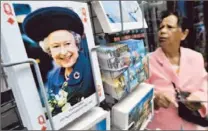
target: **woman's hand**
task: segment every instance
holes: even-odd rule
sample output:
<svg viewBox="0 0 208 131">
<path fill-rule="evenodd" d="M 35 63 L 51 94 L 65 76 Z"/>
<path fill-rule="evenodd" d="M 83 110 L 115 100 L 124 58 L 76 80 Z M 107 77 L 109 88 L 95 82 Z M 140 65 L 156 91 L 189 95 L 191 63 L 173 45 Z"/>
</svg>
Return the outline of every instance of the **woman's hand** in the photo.
<svg viewBox="0 0 208 131">
<path fill-rule="evenodd" d="M 174 97 L 172 97 L 169 95 L 165 93 L 160 92 L 156 92 L 158 93 L 155 93 L 154 104 L 156 106 L 154 106 L 156 110 L 160 108 L 160 107 L 164 108 L 168 108 L 171 104 L 175 105 L 175 107 L 178 107 L 178 103 L 175 101 Z"/>
</svg>

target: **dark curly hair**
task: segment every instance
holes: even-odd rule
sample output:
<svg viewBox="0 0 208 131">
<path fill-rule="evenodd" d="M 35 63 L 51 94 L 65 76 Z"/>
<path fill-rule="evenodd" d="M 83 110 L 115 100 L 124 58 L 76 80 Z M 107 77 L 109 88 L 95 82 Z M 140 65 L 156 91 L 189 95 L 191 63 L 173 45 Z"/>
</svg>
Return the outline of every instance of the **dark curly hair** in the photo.
<svg viewBox="0 0 208 131">
<path fill-rule="evenodd" d="M 161 23 L 163 19 L 171 15 L 173 15 L 177 17 L 178 21 L 177 23 L 179 27 L 181 27 L 184 32 L 185 30 L 186 29 L 190 29 L 191 27 L 190 23 L 189 25 L 190 22 L 188 22 L 188 18 L 184 16 L 182 16 L 182 14 L 178 11 L 174 11 L 164 10 L 166 11 L 162 11 L 160 15 L 160 18 L 158 22 Z"/>
</svg>

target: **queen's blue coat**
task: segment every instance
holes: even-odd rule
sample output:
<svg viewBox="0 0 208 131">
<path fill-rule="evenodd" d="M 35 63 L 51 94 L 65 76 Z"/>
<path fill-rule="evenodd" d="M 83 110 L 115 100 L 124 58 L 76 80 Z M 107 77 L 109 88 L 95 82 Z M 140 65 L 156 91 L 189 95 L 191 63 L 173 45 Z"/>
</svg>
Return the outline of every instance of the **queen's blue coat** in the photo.
<svg viewBox="0 0 208 131">
<path fill-rule="evenodd" d="M 95 90 L 92 72 L 90 64 L 90 61 L 85 57 L 83 53 L 79 52 L 79 56 L 77 60 L 77 61 L 73 67 L 73 71 L 72 72 L 69 76 L 69 80 L 66 81 L 65 78 L 64 73 L 65 69 L 63 68 L 58 68 L 51 72 L 48 78 L 48 90 L 49 96 L 58 94 L 60 90 L 61 89 L 62 89 L 68 93 L 68 102 L 72 104 L 72 105 L 77 103 L 77 100 L 74 100 L 81 97 L 87 97 L 95 92 Z M 62 83 L 66 82 L 65 83 L 65 84 Z"/>
</svg>

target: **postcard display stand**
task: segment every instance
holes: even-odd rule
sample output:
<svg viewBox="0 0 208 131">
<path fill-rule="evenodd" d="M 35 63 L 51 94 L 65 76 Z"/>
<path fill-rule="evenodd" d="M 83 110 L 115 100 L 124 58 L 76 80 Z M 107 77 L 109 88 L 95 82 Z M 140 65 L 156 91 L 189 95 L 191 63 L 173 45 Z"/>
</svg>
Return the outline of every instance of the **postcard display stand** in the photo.
<svg viewBox="0 0 208 131">
<path fill-rule="evenodd" d="M 60 130 L 108 130 L 112 129 L 110 127 L 110 114 L 109 112 L 104 110 L 100 107 L 96 107 L 94 108 L 81 116 L 81 117 L 77 119 L 62 129 Z"/>
<path fill-rule="evenodd" d="M 3 64 L 8 66 L 9 64 L 4 63 L 17 63 L 9 65 L 16 65 L 4 69 L 8 77 L 8 82 L 14 94 L 17 104 L 24 126 L 29 130 L 48 130 L 53 129 L 58 130 L 64 127 L 69 123 L 74 122 L 75 119 L 86 113 L 86 118 L 90 119 L 89 116 L 96 116 L 95 121 L 91 121 L 91 124 L 101 121 L 101 124 L 106 122 L 106 130 L 110 129 L 109 128 L 109 116 L 107 112 L 95 106 L 105 99 L 102 81 L 100 77 L 100 73 L 98 61 L 96 52 L 89 51 L 89 55 L 90 61 L 92 68 L 92 72 L 94 80 L 95 89 L 95 93 L 77 103 L 69 108 L 67 108 L 63 111 L 51 117 L 50 112 L 47 107 L 48 103 L 45 89 L 42 95 L 46 108 L 42 107 L 44 106 L 41 102 L 42 99 L 37 89 L 36 84 L 34 80 L 36 76 L 32 73 L 29 63 L 32 61 L 35 66 L 37 64 L 38 60 L 29 59 L 28 63 L 28 55 L 26 51 L 18 23 L 16 14 L 18 14 L 14 9 L 14 4 L 25 4 L 33 11 L 39 8 L 43 7 L 58 6 L 72 9 L 78 14 L 83 21 L 87 45 L 89 50 L 95 47 L 94 40 L 89 15 L 87 4 L 82 2 L 64 1 L 51 1 L 53 2 L 43 1 L 36 2 L 30 1 L 17 1 L 15 2 L 5 1 L 1 3 L 1 39 L 2 51 L 1 49 Z M 95 127 L 89 126 L 85 123 L 86 127 L 82 126 L 78 129 L 98 129 Z M 41 79 L 38 79 L 40 89 L 44 84 Z M 71 128 L 75 130 L 77 126 L 76 122 Z M 35 75 L 39 76 L 40 72 Z M 79 121 L 83 123 L 82 119 Z M 22 8 L 18 8 L 21 10 Z M 44 115 L 47 114 L 48 116 Z"/>
<path fill-rule="evenodd" d="M 104 88 L 106 95 L 106 99 L 103 107 L 111 111 L 111 117 L 112 129 L 127 130 L 144 130 L 153 117 L 154 111 L 153 106 L 153 102 L 154 86 L 143 82 L 149 77 L 149 61 L 143 40 L 127 39 L 129 40 L 125 40 L 114 42 L 101 42 L 100 46 L 97 48 L 97 52 Z M 92 7 L 94 10 L 92 18 L 93 18 L 95 25 L 95 34 L 101 34 L 100 31 L 106 34 L 122 33 L 131 30 L 148 28 L 139 5 L 136 1 L 92 1 Z M 121 11 L 123 15 L 121 18 Z M 122 8 L 122 12 L 120 9 Z"/>
<path fill-rule="evenodd" d="M 103 30 L 106 33 L 114 33 L 122 31 L 122 26 L 120 25 L 124 24 L 123 25 L 123 30 L 129 30 L 136 29 L 147 28 L 147 25 L 145 19 L 143 19 L 142 12 L 137 1 L 122 1 L 122 14 L 123 23 L 121 21 L 122 21 L 121 19 L 120 10 L 119 1 L 93 1 L 92 3 L 94 11 L 96 13 Z"/>
<path fill-rule="evenodd" d="M 66 130 L 95 130 L 126 129 L 144 129 L 153 116 L 153 103 L 152 99 L 154 91 L 152 85 L 142 83 L 148 76 L 148 58 L 145 51 L 143 40 L 133 40 L 133 39 L 112 43 L 111 46 L 99 47 L 100 48 L 95 47 L 93 35 L 88 8 L 87 4 L 82 2 L 64 1 L 42 2 L 22 1 L 8 2 L 1 2 L 1 18 L 1 36 L 2 50 L 1 50 L 3 62 L 8 79 L 9 86 L 12 88 L 23 123 L 25 127 L 30 130 L 48 130 L 53 129 L 57 130 L 61 129 Z M 90 59 L 96 92 L 90 96 L 66 110 L 54 116 L 49 110 L 47 95 L 45 88 L 46 84 L 41 78 L 38 66 L 41 61 L 38 59 L 28 59 L 30 55 L 25 45 L 21 31 L 18 25 L 21 20 L 23 15 L 20 13 L 20 17 L 18 19 L 13 4 L 22 4 L 30 7 L 32 11 L 42 7 L 57 6 L 73 9 L 80 17 L 84 25 L 85 33 L 86 34 L 85 45 L 87 44 Z M 112 7 L 108 7 L 111 3 L 107 4 L 103 1 L 90 2 L 98 17 L 98 21 L 93 23 L 103 26 L 99 28 L 93 28 L 96 30 L 102 30 L 106 33 L 114 33 L 125 30 L 129 30 L 147 28 L 145 20 L 141 17 L 142 13 L 136 1 L 130 2 L 126 1 L 122 1 L 123 9 L 123 20 L 119 19 L 120 16 L 115 16 L 113 11 L 109 10 L 116 8 L 117 14 L 119 14 L 118 1 L 112 1 L 115 5 Z M 117 100 L 118 102 L 113 104 L 111 112 L 111 120 L 109 111 L 106 111 L 99 107 L 94 107 L 105 99 L 104 90 L 107 95 L 106 100 Z M 34 75 L 28 62 L 36 67 L 35 71 L 37 76 Z M 130 65 L 126 67 L 125 58 L 130 58 Z M 44 90 L 41 98 L 40 90 L 37 90 L 37 86 Z M 35 84 L 36 76 L 40 85 Z M 24 9 L 19 7 L 20 12 Z M 41 99 L 45 104 L 44 108 Z M 104 53 L 106 49 L 108 53 Z"/>
</svg>

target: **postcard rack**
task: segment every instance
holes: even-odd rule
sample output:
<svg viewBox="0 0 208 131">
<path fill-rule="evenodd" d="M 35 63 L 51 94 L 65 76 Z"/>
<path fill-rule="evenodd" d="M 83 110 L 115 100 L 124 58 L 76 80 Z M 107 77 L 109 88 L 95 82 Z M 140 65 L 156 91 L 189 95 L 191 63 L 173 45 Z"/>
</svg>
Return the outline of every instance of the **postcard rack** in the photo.
<svg viewBox="0 0 208 131">
<path fill-rule="evenodd" d="M 1 62 L 1 66 L 4 68 L 7 68 L 20 65 L 25 64 L 30 64 L 34 66 L 34 70 L 37 78 L 38 86 L 39 86 L 41 91 L 41 95 L 43 96 L 43 101 L 45 104 L 46 109 L 46 113 L 47 113 L 50 126 L 52 130 L 55 130 L 54 123 L 52 117 L 52 115 L 50 111 L 49 104 L 47 99 L 46 90 L 45 90 L 43 82 L 40 71 L 38 64 L 34 59 L 28 58 L 30 59 L 27 59 L 23 61 L 13 62 L 5 63 Z M 121 31 L 119 32 L 120 38 L 123 32 L 124 32 L 123 21 L 122 8 L 122 4 L 121 0 L 119 0 L 119 4 L 121 17 L 121 22 L 122 20 L 121 27 Z M 100 104 L 97 88 L 96 89 L 96 94 L 98 102 L 99 103 L 95 106 L 99 106 Z M 93 26 L 92 30 L 94 31 L 94 36 L 96 35 L 94 29 L 94 27 L 95 29 L 94 24 L 92 20 L 92 28 Z M 99 46 L 95 46 L 97 47 L 92 48 L 92 50 L 90 50 L 91 53 L 96 50 Z M 92 0 L 87 0 L 89 1 L 84 1 L 88 3 L 88 5 L 91 5 Z M 92 7 L 90 7 L 90 10 L 92 10 Z M 124 68 L 126 69 L 128 69 L 128 67 Z M 127 71 L 127 75 L 128 73 L 129 74 L 128 70 Z M 128 74 L 128 79 L 129 79 L 129 75 Z M 143 15 L 142 15 L 142 17 L 145 17 Z M 126 85 L 129 86 L 129 85 L 130 84 Z M 144 27 L 144 22 L 143 25 Z M 141 18 L 143 19 L 145 18 L 143 18 Z M 145 34 L 146 36 L 146 33 Z"/>
<path fill-rule="evenodd" d="M 1 85 L 0 83 L 1 91 L 1 119 L 9 119 L 13 121 L 9 123 L 8 123 L 5 121 L 4 120 L 1 124 L 2 126 L 2 130 L 17 130 L 27 128 L 25 127 L 24 127 L 18 110 L 17 107 L 16 100 L 15 102 L 14 96 L 10 88 L 9 87 L 7 80 L 7 76 L 1 65 L 0 66 Z M 1 61 L 2 63 L 2 60 Z"/>
<path fill-rule="evenodd" d="M 91 50 L 91 52 L 95 51 L 101 46 L 99 45 L 103 45 L 96 41 L 96 36 L 101 36 L 101 35 L 105 37 L 103 37 L 106 42 L 104 45 L 108 43 L 109 42 L 108 38 L 109 34 L 107 33 L 102 32 L 104 31 L 100 32 L 96 32 L 95 28 L 95 23 L 93 19 L 97 17 L 96 14 L 94 17 L 93 15 L 92 2 L 91 4 L 92 0 L 87 1 L 91 15 L 91 19 L 94 37 L 95 42 L 96 46 L 96 47 Z M 149 51 L 147 34 L 146 30 L 144 26 L 145 26 L 144 21 L 144 8 L 143 6 L 149 2 L 143 1 L 137 0 L 137 1 L 139 4 L 141 8 L 142 14 L 142 26 L 141 30 L 142 28 L 144 32 L 144 40 L 146 44 L 145 45 L 145 50 L 148 51 Z M 124 34 L 125 33 L 124 28 L 124 24 L 122 8 L 122 2 L 123 1 L 119 0 L 119 7 L 121 23 L 121 30 L 120 32 L 116 32 L 120 38 L 121 41 L 122 34 Z M 129 68 L 130 66 L 125 67 L 120 69 L 114 70 L 109 69 L 105 69 L 100 66 L 100 70 L 111 71 L 116 71 L 127 70 L 127 88 L 130 89 L 130 75 Z M 148 62 L 148 71 L 149 69 L 149 60 Z M 107 106 L 105 102 L 104 101 L 104 106 Z M 147 74 L 148 76 L 146 77 L 149 77 L 149 73 Z M 145 130 L 148 130 L 146 127 Z M 132 92 L 127 92 L 130 93 Z"/>
<path fill-rule="evenodd" d="M 93 15 L 92 3 L 90 3 L 94 0 L 87 0 L 86 3 L 88 4 L 90 13 L 91 13 L 91 16 L 92 28 L 94 36 L 95 44 L 98 45 L 100 44 L 96 42 L 96 36 L 101 36 L 99 35 L 104 34 L 104 38 L 107 42 L 108 40 L 108 38 L 109 34 L 102 31 L 100 32 L 96 32 L 95 30 L 96 26 L 95 28 L 95 23 L 93 19 L 98 17 L 95 15 Z M 141 8 L 142 16 L 142 28 L 141 27 L 140 30 L 142 29 L 144 31 L 144 40 L 146 44 L 146 46 L 145 47 L 147 51 L 149 48 L 147 42 L 148 44 L 147 33 L 145 27 L 144 18 L 145 20 L 144 15 L 144 5 L 148 4 L 148 2 L 139 0 L 136 0 L 139 4 Z M 122 0 L 118 0 L 119 2 L 119 8 L 121 23 L 121 31 L 119 32 L 114 33 L 114 34 L 118 34 L 118 35 L 120 38 L 121 40 L 122 34 L 124 34 L 125 33 L 124 28 L 124 21 L 122 7 Z"/>
<path fill-rule="evenodd" d="M 29 63 L 33 65 L 35 69 L 36 77 L 37 75 L 38 84 L 41 90 L 41 95 L 42 93 L 43 99 L 45 104 L 48 117 L 50 124 L 52 130 L 54 130 L 54 125 L 52 120 L 52 116 L 50 112 L 49 105 L 47 99 L 47 97 L 46 92 L 44 88 L 42 79 L 39 67 L 37 63 L 34 59 L 28 59 L 28 60 L 17 62 L 6 63 L 2 63 L 2 66 L 5 67 L 17 66 L 18 65 Z"/>
<path fill-rule="evenodd" d="M 50 125 L 52 130 L 55 130 L 53 121 L 51 112 L 50 111 L 49 104 L 47 98 L 46 92 L 44 87 L 43 82 L 40 71 L 38 64 L 34 59 L 29 58 L 29 59 L 22 61 L 17 62 L 5 63 L 1 63 L 1 66 L 4 68 L 15 66 L 23 64 L 27 64 L 28 63 L 34 66 L 35 72 L 38 82 L 39 88 L 40 86 L 42 97 L 43 95 L 43 100 L 45 104 L 46 109 L 46 113 L 47 113 Z M 101 105 L 100 104 L 98 93 L 97 88 L 96 89 L 96 93 L 98 102 L 97 106 Z"/>
<path fill-rule="evenodd" d="M 146 31 L 144 27 L 145 26 L 144 21 L 144 9 L 143 5 L 147 4 L 149 2 L 143 1 L 137 0 L 137 1 L 139 4 L 141 8 L 142 12 L 142 29 L 144 29 L 144 33 L 145 37 L 144 36 L 145 40 L 144 38 L 146 44 L 147 44 L 147 36 Z M 121 31 L 119 32 L 118 33 L 121 39 L 121 36 L 124 32 L 124 22 L 123 17 L 122 4 L 122 0 L 119 0 L 119 7 L 121 22 Z M 101 67 L 99 68 L 103 70 L 110 71 L 116 71 L 125 70 L 123 69 L 127 70 L 128 82 L 127 88 L 131 88 L 130 87 L 129 78 L 130 80 L 129 72 L 128 68 L 130 67 L 125 67 L 121 69 L 116 70 L 104 69 L 101 68 Z M 95 26 L 93 18 L 98 16 L 91 16 L 91 20 L 93 29 L 92 28 L 94 36 L 94 37 L 99 34 L 105 33 L 103 32 L 96 33 L 95 30 Z M 91 2 L 94 0 L 88 0 L 86 1 L 89 7 L 91 15 L 93 15 L 92 6 Z M 101 46 L 99 45 L 96 46 L 96 47 L 91 50 L 91 52 L 93 51 L 97 51 L 95 50 Z M 145 47 L 146 51 L 148 51 L 148 47 L 146 46 Z M 108 35 L 106 32 L 105 35 Z M 148 67 L 149 69 L 149 66 Z M 149 77 L 149 74 L 148 75 Z"/>
</svg>

